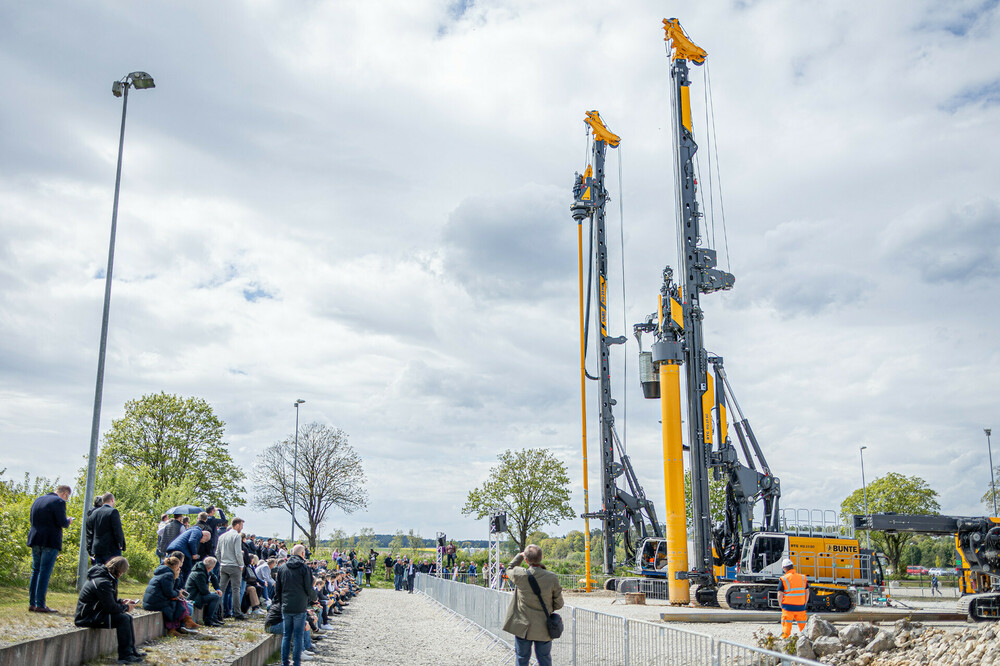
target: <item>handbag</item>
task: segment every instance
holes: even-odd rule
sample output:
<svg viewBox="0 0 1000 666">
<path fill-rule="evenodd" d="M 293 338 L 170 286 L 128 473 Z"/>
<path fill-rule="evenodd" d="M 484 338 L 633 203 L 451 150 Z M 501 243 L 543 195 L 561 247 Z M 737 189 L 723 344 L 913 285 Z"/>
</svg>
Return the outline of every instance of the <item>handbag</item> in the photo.
<svg viewBox="0 0 1000 666">
<path fill-rule="evenodd" d="M 556 639 L 560 637 L 564 630 L 564 625 L 561 616 L 555 613 L 549 613 L 545 604 L 542 598 L 540 588 L 537 581 L 530 571 L 528 573 L 529 584 L 537 597 L 547 618 L 546 625 L 551 639 Z"/>
</svg>

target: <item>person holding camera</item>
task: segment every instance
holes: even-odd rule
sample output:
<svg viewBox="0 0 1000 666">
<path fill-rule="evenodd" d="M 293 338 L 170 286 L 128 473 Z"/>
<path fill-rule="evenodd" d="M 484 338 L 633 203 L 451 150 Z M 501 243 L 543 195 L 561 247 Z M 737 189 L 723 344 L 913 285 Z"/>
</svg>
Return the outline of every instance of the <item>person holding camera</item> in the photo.
<svg viewBox="0 0 1000 666">
<path fill-rule="evenodd" d="M 514 594 L 508 609 L 503 629 L 515 636 L 515 649 L 518 666 L 529 666 L 533 646 L 539 666 L 551 666 L 551 641 L 560 636 L 562 629 L 562 621 L 554 612 L 564 605 L 561 586 L 557 575 L 546 570 L 542 562 L 542 552 L 539 546 L 530 544 L 512 560 L 507 571 L 507 575 L 514 588 Z M 521 566 L 523 561 L 528 567 Z"/>
</svg>

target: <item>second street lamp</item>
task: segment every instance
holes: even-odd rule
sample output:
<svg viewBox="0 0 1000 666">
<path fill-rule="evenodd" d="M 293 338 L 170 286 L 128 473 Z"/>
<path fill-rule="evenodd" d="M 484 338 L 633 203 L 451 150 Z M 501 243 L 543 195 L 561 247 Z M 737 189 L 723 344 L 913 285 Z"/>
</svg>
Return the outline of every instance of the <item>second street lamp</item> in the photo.
<svg viewBox="0 0 1000 666">
<path fill-rule="evenodd" d="M 864 508 L 866 516 L 870 516 L 868 508 L 866 486 L 864 473 L 863 452 L 868 446 L 861 446 L 859 450 L 861 458 L 861 470 L 863 485 L 863 494 Z M 866 543 L 869 550 L 871 549 L 870 538 L 870 531 L 866 531 Z"/>
<path fill-rule="evenodd" d="M 992 459 L 990 436 L 991 436 L 991 428 L 984 428 L 984 432 L 986 435 L 988 444 L 989 460 L 991 476 L 991 485 L 993 505 L 993 516 L 997 516 L 997 501 L 995 485 L 994 470 Z"/>
<path fill-rule="evenodd" d="M 295 535 L 295 511 L 297 496 L 297 452 L 299 413 L 299 405 L 306 401 L 298 398 L 294 404 L 296 412 L 295 438 L 293 464 L 293 485 L 291 503 L 291 515 L 292 519 L 291 532 L 291 539 L 292 545 L 294 545 Z"/>
<path fill-rule="evenodd" d="M 115 97 L 123 97 L 121 124 L 108 259 L 105 280 L 105 291 L 94 404 L 82 520 L 80 531 L 79 561 L 77 575 L 77 590 L 82 589 L 89 566 L 89 559 L 86 547 L 86 521 L 87 509 L 92 506 L 95 490 L 96 462 L 102 401 L 113 267 L 117 220 L 128 94 L 130 87 L 138 89 L 147 89 L 155 87 L 153 78 L 145 72 L 135 71 L 113 83 L 112 92 Z"/>
</svg>

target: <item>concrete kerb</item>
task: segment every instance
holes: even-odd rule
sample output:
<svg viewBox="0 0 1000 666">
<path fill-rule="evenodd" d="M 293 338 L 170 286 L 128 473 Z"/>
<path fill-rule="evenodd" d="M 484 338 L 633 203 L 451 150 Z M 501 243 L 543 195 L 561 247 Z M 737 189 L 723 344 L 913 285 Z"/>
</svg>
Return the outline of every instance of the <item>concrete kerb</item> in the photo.
<svg viewBox="0 0 1000 666">
<path fill-rule="evenodd" d="M 75 628 L 60 633 L 11 645 L 0 649 L 0 666 L 74 666 L 107 654 L 117 654 L 117 637 L 115 629 L 106 629 Z M 162 614 L 157 611 L 133 615 L 133 625 L 137 646 L 160 637 L 165 633 Z"/>
<path fill-rule="evenodd" d="M 231 666 L 264 666 L 273 654 L 280 651 L 281 646 L 282 636 L 277 634 L 268 634 L 245 652 L 237 657 L 231 664 Z"/>
<path fill-rule="evenodd" d="M 76 666 L 105 655 L 117 655 L 117 633 L 112 629 L 73 628 L 59 633 L 0 648 L 0 666 Z M 268 634 L 230 662 L 234 666 L 263 666 L 281 647 L 281 635 Z M 133 615 L 133 625 L 137 647 L 163 636 L 165 632 L 162 612 L 141 612 Z"/>
</svg>

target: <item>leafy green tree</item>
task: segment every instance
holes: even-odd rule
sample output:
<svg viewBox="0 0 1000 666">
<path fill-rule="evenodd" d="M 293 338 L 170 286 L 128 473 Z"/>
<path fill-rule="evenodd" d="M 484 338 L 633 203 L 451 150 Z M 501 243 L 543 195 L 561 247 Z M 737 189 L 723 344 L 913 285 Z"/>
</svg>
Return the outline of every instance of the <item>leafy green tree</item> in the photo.
<svg viewBox="0 0 1000 666">
<path fill-rule="evenodd" d="M 1000 486 L 1000 464 L 994 468 L 993 476 L 987 486 L 986 491 L 980 500 L 987 511 L 987 515 L 993 515 L 994 503 L 994 497 L 992 484 L 994 479 L 997 479 L 996 483 Z M 997 488 L 997 493 L 996 497 L 998 506 L 1000 506 L 1000 488 Z"/>
<path fill-rule="evenodd" d="M 922 478 L 915 476 L 909 477 L 892 472 L 875 480 L 867 485 L 867 500 L 868 512 L 873 514 L 892 512 L 903 514 L 936 514 L 941 510 L 937 500 L 938 494 Z M 906 547 L 915 541 L 915 535 L 910 533 L 889 534 L 878 531 L 871 531 L 871 540 L 876 549 L 883 552 L 896 572 L 901 574 L 901 565 Z M 841 504 L 841 515 L 865 515 L 864 491 L 861 487 L 852 492 Z"/>
<path fill-rule="evenodd" d="M 394 536 L 391 540 L 388 547 L 391 553 L 398 553 L 402 551 L 406 544 L 406 538 L 402 530 L 397 530 Z"/>
<path fill-rule="evenodd" d="M 711 519 L 713 523 L 719 522 L 725 519 L 725 506 L 726 502 L 725 493 L 725 489 L 726 483 L 725 479 L 717 480 L 709 477 L 709 500 Z M 686 517 L 687 525 L 689 529 L 693 526 L 692 517 L 692 499 L 691 476 L 690 471 L 684 471 L 684 477 L 685 495 Z"/>
<path fill-rule="evenodd" d="M 469 492 L 462 513 L 482 519 L 495 510 L 506 511 L 510 536 L 521 551 L 527 545 L 529 534 L 545 524 L 558 524 L 561 520 L 574 518 L 576 514 L 570 505 L 569 477 L 565 465 L 546 449 L 505 450 L 498 458 L 499 464 L 491 468 L 489 476 L 482 486 Z"/>
<path fill-rule="evenodd" d="M 370 550 L 375 548 L 377 544 L 377 539 L 373 528 L 361 528 L 359 535 L 355 539 L 355 549 L 359 560 L 365 560 Z"/>
<path fill-rule="evenodd" d="M 113 421 L 110 430 L 104 434 L 104 444 L 98 456 L 99 477 L 114 478 L 116 469 L 141 480 L 156 500 L 170 488 L 188 483 L 194 494 L 183 498 L 184 502 L 203 501 L 222 506 L 240 505 L 244 503 L 245 488 L 241 484 L 246 475 L 232 460 L 227 445 L 223 440 L 225 423 L 215 416 L 211 407 L 204 399 L 195 397 L 186 398 L 161 392 L 144 396 L 126 403 L 123 417 Z"/>
<path fill-rule="evenodd" d="M 408 533 L 407 538 L 411 559 L 416 559 L 420 554 L 420 550 L 423 546 L 423 539 L 418 532 L 411 528 Z"/>
<path fill-rule="evenodd" d="M 329 538 L 331 543 L 331 548 L 343 552 L 348 546 L 348 539 L 349 539 L 343 529 L 335 528 L 330 534 Z"/>
</svg>

